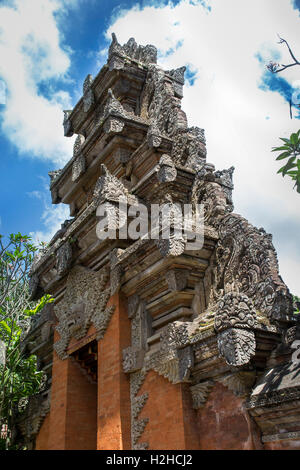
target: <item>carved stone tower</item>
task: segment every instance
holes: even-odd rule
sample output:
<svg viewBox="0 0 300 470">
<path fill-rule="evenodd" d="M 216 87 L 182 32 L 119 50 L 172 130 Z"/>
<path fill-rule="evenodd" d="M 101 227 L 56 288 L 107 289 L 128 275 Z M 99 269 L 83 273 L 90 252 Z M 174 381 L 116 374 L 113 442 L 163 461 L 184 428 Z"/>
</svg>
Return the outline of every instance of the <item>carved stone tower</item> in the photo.
<svg viewBox="0 0 300 470">
<path fill-rule="evenodd" d="M 154 46 L 138 46 L 133 38 L 121 47 L 114 34 L 107 62 L 94 79 L 90 74 L 84 82 L 82 97 L 73 110 L 65 111 L 64 132 L 67 138 L 77 133 L 73 156 L 63 169 L 50 173 L 52 202 L 69 204 L 71 219 L 65 222 L 46 248 L 35 260 L 31 270 L 32 299 L 37 299 L 45 293 L 51 293 L 55 299 L 36 320 L 23 344 L 24 350 L 38 355 L 40 366 L 48 376 L 44 391 L 31 399 L 28 407 L 18 418 L 19 439 L 23 439 L 29 447 L 39 449 L 245 449 L 300 447 L 299 399 L 300 381 L 291 358 L 291 345 L 298 333 L 290 293 L 278 273 L 278 263 L 271 236 L 232 211 L 233 168 L 217 172 L 212 164 L 207 163 L 204 130 L 189 126 L 181 106 L 185 68 L 164 71 L 157 64 L 157 52 Z M 114 213 L 120 197 L 129 204 L 168 204 L 173 207 L 204 205 L 204 244 L 199 250 L 189 250 L 186 238 L 153 239 L 145 236 L 137 240 L 119 237 L 103 240 L 97 236 L 97 206 L 104 204 L 108 213 Z"/>
</svg>

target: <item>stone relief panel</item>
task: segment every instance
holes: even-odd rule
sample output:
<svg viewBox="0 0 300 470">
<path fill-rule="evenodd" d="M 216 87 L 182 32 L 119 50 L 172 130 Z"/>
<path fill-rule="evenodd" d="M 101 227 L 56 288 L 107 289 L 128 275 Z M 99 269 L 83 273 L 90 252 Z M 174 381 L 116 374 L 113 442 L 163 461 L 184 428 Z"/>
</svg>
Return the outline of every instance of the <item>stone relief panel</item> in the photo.
<svg viewBox="0 0 300 470">
<path fill-rule="evenodd" d="M 61 359 L 68 357 L 67 350 L 71 338 L 80 339 L 84 337 L 90 327 L 93 323 L 98 333 L 97 339 L 102 339 L 115 308 L 114 306 L 106 306 L 110 297 L 110 289 L 105 287 L 109 278 L 109 269 L 105 268 L 99 272 L 94 272 L 81 266 L 75 266 L 69 274 L 63 299 L 55 306 L 55 313 L 59 321 L 56 329 L 60 335 L 60 339 L 54 344 L 54 348 Z"/>
</svg>

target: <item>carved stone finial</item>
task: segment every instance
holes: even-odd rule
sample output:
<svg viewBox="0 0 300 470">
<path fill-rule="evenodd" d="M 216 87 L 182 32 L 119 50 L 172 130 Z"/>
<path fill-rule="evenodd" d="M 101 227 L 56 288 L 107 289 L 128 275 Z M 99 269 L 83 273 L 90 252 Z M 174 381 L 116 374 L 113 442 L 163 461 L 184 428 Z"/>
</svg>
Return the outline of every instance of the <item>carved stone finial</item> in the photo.
<svg viewBox="0 0 300 470">
<path fill-rule="evenodd" d="M 169 155 L 165 154 L 161 156 L 157 169 L 157 175 L 158 179 L 161 183 L 170 182 L 174 181 L 176 179 L 177 175 L 176 167 L 175 167 L 174 163 Z"/>
<path fill-rule="evenodd" d="M 203 407 L 207 401 L 209 395 L 214 385 L 214 381 L 208 380 L 210 381 L 200 383 L 190 387 L 191 392 L 192 396 L 193 408 L 195 409 L 199 409 Z"/>
<path fill-rule="evenodd" d="M 65 275 L 69 269 L 71 265 L 72 261 L 72 247 L 70 243 L 66 241 L 58 250 L 56 256 L 56 266 L 58 275 L 61 276 Z"/>
<path fill-rule="evenodd" d="M 127 114 L 126 113 L 122 105 L 118 99 L 116 99 L 111 88 L 108 91 L 108 98 L 105 107 L 104 111 L 104 115 L 105 117 L 111 114 L 117 115 L 123 117 Z"/>
<path fill-rule="evenodd" d="M 64 110 L 64 118 L 63 122 L 64 132 L 64 136 L 70 137 L 73 135 L 72 124 L 69 118 L 71 113 L 72 113 L 72 110 Z"/>
<path fill-rule="evenodd" d="M 50 178 L 50 187 L 54 182 L 55 181 L 57 180 L 60 175 L 62 171 L 62 169 L 57 169 L 59 170 L 55 170 L 48 172 L 48 174 Z"/>
<path fill-rule="evenodd" d="M 73 148 L 73 156 L 75 156 L 79 153 L 80 153 L 82 145 L 84 144 L 85 140 L 85 139 L 84 135 L 80 134 L 78 134 L 75 140 Z"/>
<path fill-rule="evenodd" d="M 256 315 L 251 301 L 247 296 L 234 292 L 230 292 L 220 301 L 217 313 L 215 317 L 215 328 L 218 334 L 218 346 L 220 354 L 224 357 L 227 363 L 232 366 L 241 366 L 247 364 L 255 353 L 256 342 L 254 333 L 252 330 L 256 323 Z"/>
<path fill-rule="evenodd" d="M 83 104 L 84 112 L 88 112 L 93 105 L 95 100 L 93 91 L 91 87 L 92 83 L 93 83 L 93 79 L 92 75 L 89 74 L 84 81 L 83 88 Z"/>
</svg>

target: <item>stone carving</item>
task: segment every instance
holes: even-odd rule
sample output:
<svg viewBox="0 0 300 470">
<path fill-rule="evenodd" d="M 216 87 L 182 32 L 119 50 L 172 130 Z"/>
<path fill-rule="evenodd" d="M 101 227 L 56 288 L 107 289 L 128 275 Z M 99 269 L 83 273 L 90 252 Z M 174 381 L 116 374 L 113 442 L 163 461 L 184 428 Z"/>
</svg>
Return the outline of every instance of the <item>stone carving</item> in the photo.
<svg viewBox="0 0 300 470">
<path fill-rule="evenodd" d="M 255 353 L 255 347 L 256 345 L 254 332 L 236 329 L 230 329 L 219 334 L 218 336 L 218 346 L 221 356 L 223 356 L 228 364 L 234 366 L 241 366 L 249 363 L 250 359 Z"/>
<path fill-rule="evenodd" d="M 73 182 L 77 181 L 80 177 L 85 171 L 86 167 L 86 163 L 84 155 L 81 152 L 76 158 L 74 161 L 72 168 L 72 180 Z"/>
<path fill-rule="evenodd" d="M 174 80 L 174 85 L 175 96 L 177 96 L 180 98 L 184 97 L 183 96 L 183 87 L 185 80 L 184 73 L 185 75 L 186 67 L 184 66 L 177 69 L 174 69 L 166 72 L 166 74 L 170 75 Z"/>
<path fill-rule="evenodd" d="M 63 122 L 64 132 L 64 136 L 69 137 L 71 137 L 73 134 L 72 124 L 69 118 L 71 113 L 72 113 L 72 110 L 64 110 L 64 118 Z"/>
<path fill-rule="evenodd" d="M 65 242 L 58 250 L 56 254 L 56 267 L 58 276 L 62 276 L 66 274 L 68 271 L 71 265 L 72 261 L 72 247 L 70 243 L 69 242 Z"/>
<path fill-rule="evenodd" d="M 232 192 L 234 188 L 233 181 L 233 175 L 235 168 L 231 166 L 228 170 L 224 170 L 215 172 L 216 181 L 220 183 L 221 184 L 227 199 L 227 203 L 231 206 L 233 211 L 233 209 Z"/>
<path fill-rule="evenodd" d="M 227 363 L 232 366 L 241 366 L 247 364 L 255 353 L 256 342 L 254 332 L 250 330 L 256 325 L 255 311 L 252 303 L 247 296 L 233 292 L 226 294 L 219 304 L 218 310 L 215 317 L 215 328 L 218 333 L 218 346 L 220 354 L 224 357 Z"/>
<path fill-rule="evenodd" d="M 217 313 L 215 317 L 215 328 L 217 332 L 220 332 L 232 328 L 252 329 L 256 323 L 256 314 L 252 303 L 246 295 L 240 294 L 233 292 L 229 292 L 231 293 L 226 294 L 223 299 L 219 302 L 218 309 Z"/>
<path fill-rule="evenodd" d="M 202 408 L 205 404 L 212 389 L 214 385 L 214 381 L 210 380 L 209 381 L 203 382 L 190 387 L 191 392 L 192 396 L 193 406 L 194 409 L 198 409 Z"/>
<path fill-rule="evenodd" d="M 145 357 L 144 367 L 148 370 L 152 369 L 169 380 L 172 383 L 177 384 L 175 383 L 189 382 L 190 373 L 194 363 L 194 357 L 192 347 L 188 345 L 189 341 L 187 326 L 187 323 L 181 322 L 173 322 L 165 327 L 160 334 L 160 348 L 153 353 Z"/>
<path fill-rule="evenodd" d="M 297 334 L 297 326 L 296 326 L 289 328 L 284 332 L 283 337 L 283 343 L 287 345 L 287 346 L 291 346 L 294 341 L 296 340 Z"/>
<path fill-rule="evenodd" d="M 164 351 L 160 350 L 156 353 L 146 358 L 146 365 L 147 369 L 152 369 L 167 379 L 174 384 L 186 382 L 189 382 L 191 370 L 194 364 L 194 360 L 192 348 L 188 346 L 182 349 L 172 349 L 168 351 Z"/>
<path fill-rule="evenodd" d="M 60 335 L 60 339 L 55 343 L 54 348 L 61 359 L 65 359 L 68 356 L 66 351 L 71 338 L 79 339 L 85 336 L 91 324 L 94 324 L 98 334 L 97 339 L 102 338 L 105 332 L 115 307 L 113 306 L 107 307 L 107 303 L 110 297 L 110 289 L 105 287 L 110 273 L 106 267 L 100 272 L 96 272 L 76 265 L 71 271 L 68 277 L 65 293 L 63 298 L 55 307 L 55 312 L 58 319 L 59 323 L 56 329 Z"/>
<path fill-rule="evenodd" d="M 73 156 L 74 156 L 78 155 L 81 151 L 81 149 L 85 141 L 85 139 L 84 135 L 80 134 L 78 134 L 74 143 L 73 150 Z"/>
<path fill-rule="evenodd" d="M 26 446 L 29 450 L 33 448 L 34 441 L 39 431 L 46 416 L 50 410 L 50 392 L 45 396 L 41 394 L 32 396 L 31 396 L 25 409 L 24 414 L 18 424 L 18 428 L 19 428 L 24 438 Z"/>
<path fill-rule="evenodd" d="M 176 167 L 175 166 L 170 156 L 165 154 L 161 157 L 159 164 L 157 168 L 157 175 L 159 182 L 163 183 L 167 182 L 171 182 L 175 180 L 177 175 Z"/>
<path fill-rule="evenodd" d="M 124 127 L 125 124 L 123 120 L 111 117 L 108 117 L 105 122 L 103 128 L 104 130 L 107 134 L 112 133 L 119 133 L 123 131 Z"/>
<path fill-rule="evenodd" d="M 152 45 L 141 46 L 137 44 L 134 38 L 130 38 L 126 44 L 122 46 L 118 43 L 115 33 L 112 33 L 112 42 L 109 49 L 109 60 L 113 55 L 124 56 L 129 57 L 129 58 L 145 64 L 153 63 L 157 63 L 157 49 Z"/>
<path fill-rule="evenodd" d="M 204 134 L 204 130 L 196 127 L 185 129 L 179 129 L 176 134 L 174 138 L 171 155 L 173 160 L 176 165 L 184 166 L 195 170 L 200 169 L 206 160 L 206 142 Z"/>
<path fill-rule="evenodd" d="M 233 373 L 222 378 L 220 382 L 237 396 L 240 397 L 245 397 L 249 395 L 254 384 L 256 379 L 256 373 L 251 371 L 238 371 L 240 372 Z"/>
<path fill-rule="evenodd" d="M 109 89 L 108 92 L 108 97 L 104 110 L 104 118 L 105 118 L 111 114 L 113 114 L 121 117 L 125 117 L 126 113 L 122 105 L 119 100 L 116 99 L 111 89 Z"/>
<path fill-rule="evenodd" d="M 219 239 L 215 257 L 214 280 L 211 292 L 211 303 L 217 302 L 227 291 L 242 292 L 252 300 L 255 310 L 260 312 L 270 318 L 279 319 L 283 316 L 292 314 L 292 296 L 279 275 L 277 256 L 270 236 L 262 229 L 258 229 L 249 224 L 247 220 L 236 214 L 230 214 L 223 218 L 219 225 Z"/>
<path fill-rule="evenodd" d="M 62 171 L 62 169 L 57 169 L 59 170 L 56 170 L 48 172 L 48 174 L 50 178 L 50 188 L 54 182 L 58 179 Z"/>
<path fill-rule="evenodd" d="M 173 137 L 179 129 L 187 129 L 187 121 L 185 113 L 181 110 L 180 99 L 175 95 L 174 82 L 170 76 L 166 75 L 164 71 L 157 66 L 153 64 L 148 66 L 148 72 L 145 87 L 143 94 L 141 112 L 142 115 L 147 115 L 152 125 L 152 131 L 150 131 L 150 135 L 164 135 L 168 137 Z"/>
<path fill-rule="evenodd" d="M 94 189 L 94 198 L 100 203 L 107 201 L 111 201 L 118 202 L 120 197 L 121 198 L 125 199 L 128 195 L 128 191 L 119 179 L 111 174 L 106 167 L 103 163 L 101 166 L 102 172 L 102 176 L 98 180 Z"/>
<path fill-rule="evenodd" d="M 123 350 L 123 369 L 125 373 L 130 373 L 135 372 L 140 369 L 142 368 L 144 359 L 145 351 L 142 350 L 135 347 L 129 347 Z"/>
<path fill-rule="evenodd" d="M 148 398 L 148 392 L 138 396 L 137 395 L 145 379 L 146 375 L 146 371 L 138 371 L 130 374 L 130 386 L 131 408 L 131 444 L 133 450 L 144 450 L 148 448 L 148 443 L 146 442 L 139 443 L 137 442 L 142 435 L 144 431 L 146 425 L 150 420 L 147 418 L 139 419 L 139 415 L 143 408 Z"/>
<path fill-rule="evenodd" d="M 204 207 L 204 224 L 219 228 L 223 217 L 233 210 L 232 201 L 228 199 L 227 194 L 223 187 L 220 183 L 220 179 L 217 181 L 215 173 L 214 174 L 215 167 L 210 164 L 204 164 L 198 169 L 191 192 L 191 202 L 194 204 L 202 204 Z"/>
<path fill-rule="evenodd" d="M 150 126 L 149 127 L 147 135 L 147 142 L 149 147 L 152 148 L 157 148 L 161 145 L 162 139 L 160 132 L 157 126 L 153 124 Z"/>
<path fill-rule="evenodd" d="M 91 88 L 92 82 L 93 84 L 93 79 L 92 75 L 88 74 L 86 78 L 83 85 L 83 104 L 84 112 L 88 112 L 90 109 L 94 104 L 95 99 L 93 90 Z"/>
<path fill-rule="evenodd" d="M 159 239 L 155 240 L 155 243 L 158 247 L 163 257 L 179 256 L 184 253 L 186 244 L 186 239 L 183 237 L 176 236 L 173 234 L 171 234 L 169 239 L 164 239 L 160 237 Z"/>
</svg>

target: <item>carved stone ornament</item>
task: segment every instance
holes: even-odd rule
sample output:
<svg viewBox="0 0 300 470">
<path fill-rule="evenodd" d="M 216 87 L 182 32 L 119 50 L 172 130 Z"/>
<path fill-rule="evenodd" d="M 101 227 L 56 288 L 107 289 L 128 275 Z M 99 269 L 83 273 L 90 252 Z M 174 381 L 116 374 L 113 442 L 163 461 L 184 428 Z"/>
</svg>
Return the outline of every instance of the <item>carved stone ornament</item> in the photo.
<svg viewBox="0 0 300 470">
<path fill-rule="evenodd" d="M 46 416 L 50 410 L 50 392 L 46 396 L 40 395 L 42 394 L 32 396 L 30 397 L 21 420 L 19 421 L 18 426 L 24 438 L 25 443 L 30 450 L 33 445 L 33 443 L 41 427 Z"/>
<path fill-rule="evenodd" d="M 224 298 L 219 302 L 218 309 L 215 319 L 215 328 L 217 332 L 221 332 L 230 328 L 235 328 L 252 329 L 256 323 L 256 313 L 254 309 L 252 301 L 245 295 L 234 292 L 230 292 L 224 296 Z"/>
<path fill-rule="evenodd" d="M 147 137 L 147 142 L 149 147 L 152 148 L 157 148 L 161 145 L 162 139 L 158 127 L 154 125 L 150 125 L 148 130 Z"/>
<path fill-rule="evenodd" d="M 175 181 L 177 174 L 176 168 L 170 156 L 165 154 L 161 157 L 159 164 L 157 168 L 157 176 L 158 180 L 162 183 Z"/>
<path fill-rule="evenodd" d="M 56 315 L 59 321 L 58 325 L 56 329 L 60 335 L 60 339 L 55 343 L 54 348 L 61 359 L 67 358 L 67 348 L 71 338 L 80 339 L 85 336 L 92 323 L 98 332 L 97 339 L 102 338 L 105 332 L 111 317 L 114 311 L 115 306 L 106 307 L 110 296 L 110 289 L 105 287 L 109 277 L 109 271 L 106 267 L 98 273 L 80 266 L 75 266 L 69 274 L 63 299 L 54 307 Z"/>
<path fill-rule="evenodd" d="M 234 292 L 230 292 L 220 301 L 217 313 L 215 317 L 215 328 L 218 333 L 218 346 L 220 354 L 224 357 L 227 363 L 232 366 L 241 366 L 249 363 L 250 359 L 254 356 L 256 344 L 255 335 L 251 330 L 256 324 L 255 312 L 252 303 L 247 296 Z"/>
<path fill-rule="evenodd" d="M 92 82 L 93 84 L 93 79 L 92 75 L 89 74 L 86 78 L 83 85 L 83 104 L 84 112 L 88 112 L 93 105 L 95 100 L 93 91 L 91 88 Z"/>
<path fill-rule="evenodd" d="M 64 136 L 69 137 L 71 137 L 73 134 L 72 124 L 69 118 L 71 113 L 72 113 L 72 110 L 64 110 L 64 118 L 63 122 L 64 132 Z"/>
<path fill-rule="evenodd" d="M 102 175 L 98 180 L 95 186 L 94 191 L 94 197 L 100 204 L 106 201 L 110 201 L 119 202 L 119 199 L 125 200 L 128 196 L 128 191 L 120 180 L 116 177 L 110 173 L 106 166 L 103 163 L 101 166 L 102 171 Z"/>
<path fill-rule="evenodd" d="M 109 49 L 109 59 L 111 59 L 111 56 L 115 55 L 128 57 L 138 62 L 145 63 L 143 64 L 156 63 L 157 61 L 157 49 L 153 45 L 149 45 L 143 46 L 137 44 L 134 38 L 130 38 L 127 43 L 122 46 L 118 43 L 115 33 L 112 33 L 112 42 Z"/>
<path fill-rule="evenodd" d="M 277 256 L 272 241 L 272 237 L 263 230 L 253 227 L 247 220 L 236 214 L 228 214 L 218 222 L 219 239 L 215 255 L 213 280 L 211 291 L 211 304 L 218 302 L 223 296 L 225 292 L 231 291 L 242 292 L 252 300 L 255 310 L 269 318 L 279 320 L 283 317 L 292 315 L 293 311 L 291 294 L 279 275 Z M 219 220 L 217 215 L 214 220 Z"/>
<path fill-rule="evenodd" d="M 252 371 L 241 371 L 229 374 L 221 379 L 220 382 L 237 396 L 240 397 L 245 397 L 249 395 L 254 384 L 256 379 L 256 373 Z"/>
<path fill-rule="evenodd" d="M 196 127 L 184 129 L 179 129 L 175 135 L 173 144 L 171 157 L 176 165 L 180 165 L 188 168 L 196 170 L 200 168 L 205 163 L 206 159 L 206 146 L 205 141 L 204 130 Z"/>
<path fill-rule="evenodd" d="M 116 116 L 124 117 L 126 116 L 126 112 L 123 107 L 119 100 L 115 98 L 115 97 L 112 90 L 110 88 L 108 91 L 108 96 L 106 104 L 104 110 L 104 118 L 105 118 L 111 114 L 118 115 Z"/>
<path fill-rule="evenodd" d="M 149 444 L 146 442 L 138 442 L 144 431 L 145 427 L 150 420 L 147 418 L 138 418 L 148 398 L 148 392 L 144 393 L 138 396 L 138 393 L 145 379 L 146 375 L 146 371 L 138 371 L 130 374 L 130 388 L 131 410 L 131 444 L 133 450 L 143 450 L 147 449 Z"/>
<path fill-rule="evenodd" d="M 105 121 L 103 128 L 106 134 L 114 133 L 120 133 L 123 131 L 125 123 L 123 119 L 112 117 L 108 117 Z"/>
<path fill-rule="evenodd" d="M 84 135 L 80 134 L 78 134 L 74 143 L 73 150 L 73 156 L 74 156 L 78 155 L 81 151 L 81 149 L 85 141 L 85 139 Z"/>
<path fill-rule="evenodd" d="M 135 347 L 129 347 L 123 350 L 123 369 L 125 373 L 130 373 L 135 372 L 140 369 L 142 368 L 144 359 L 145 351 L 142 350 Z"/>
<path fill-rule="evenodd" d="M 191 392 L 192 396 L 193 408 L 195 409 L 199 409 L 203 407 L 207 401 L 209 395 L 214 385 L 214 381 L 210 380 L 209 381 L 203 382 L 190 387 Z"/>
<path fill-rule="evenodd" d="M 56 254 L 56 267 L 58 276 L 62 276 L 66 274 L 68 271 L 71 265 L 72 261 L 72 247 L 70 243 L 69 242 L 65 242 L 58 250 Z"/>
<path fill-rule="evenodd" d="M 160 238 L 157 240 L 155 240 L 155 243 L 158 247 L 163 257 L 179 256 L 184 253 L 186 245 L 186 239 L 183 237 L 176 236 L 174 235 L 170 235 L 170 237 L 166 239 Z"/>
<path fill-rule="evenodd" d="M 76 158 L 74 161 L 72 168 L 72 181 L 74 182 L 78 180 L 82 174 L 84 174 L 86 167 L 86 163 L 84 155 L 80 153 Z"/>
<path fill-rule="evenodd" d="M 58 179 L 62 171 L 62 169 L 57 169 L 59 170 L 56 170 L 48 172 L 48 174 L 50 178 L 50 188 L 54 182 Z"/>
</svg>

